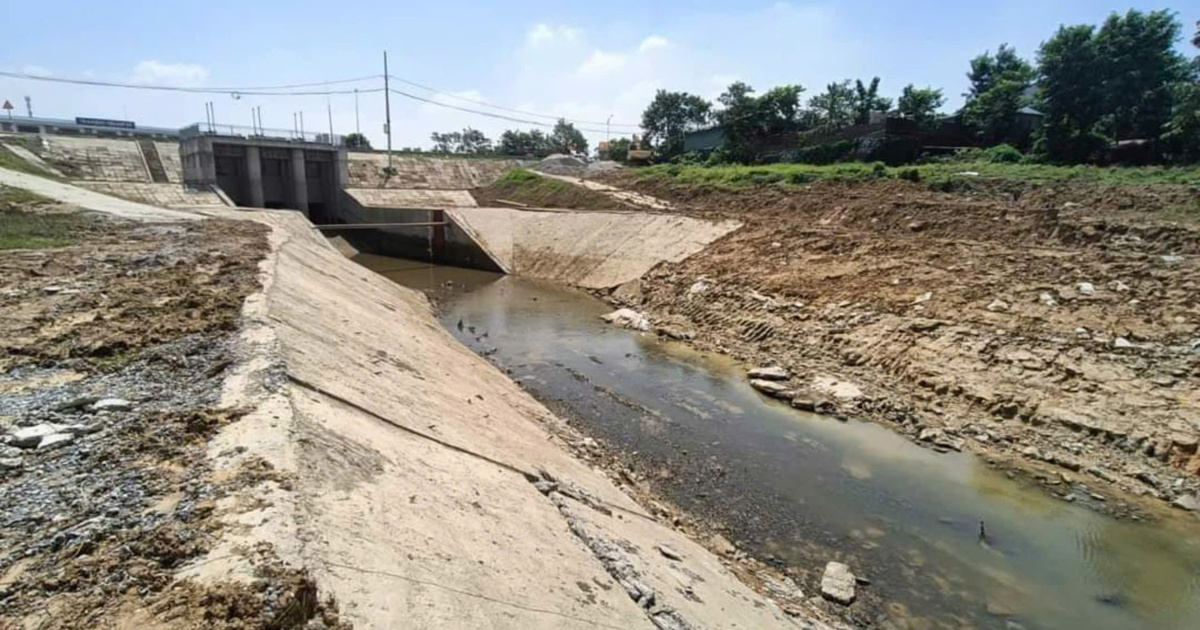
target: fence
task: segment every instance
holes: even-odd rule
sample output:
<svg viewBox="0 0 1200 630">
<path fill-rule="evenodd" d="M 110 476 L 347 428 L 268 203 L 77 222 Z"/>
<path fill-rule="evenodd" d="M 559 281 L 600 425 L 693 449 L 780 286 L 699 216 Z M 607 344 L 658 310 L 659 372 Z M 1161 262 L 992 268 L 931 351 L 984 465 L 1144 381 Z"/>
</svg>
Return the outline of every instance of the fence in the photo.
<svg viewBox="0 0 1200 630">
<path fill-rule="evenodd" d="M 179 130 L 180 137 L 185 139 L 190 137 L 209 136 L 236 137 L 240 138 L 323 144 L 334 146 L 342 146 L 344 142 L 342 136 L 338 135 L 332 136 L 328 133 L 312 132 L 304 132 L 294 129 L 285 129 L 254 127 L 250 127 L 238 125 L 199 122 Z"/>
</svg>

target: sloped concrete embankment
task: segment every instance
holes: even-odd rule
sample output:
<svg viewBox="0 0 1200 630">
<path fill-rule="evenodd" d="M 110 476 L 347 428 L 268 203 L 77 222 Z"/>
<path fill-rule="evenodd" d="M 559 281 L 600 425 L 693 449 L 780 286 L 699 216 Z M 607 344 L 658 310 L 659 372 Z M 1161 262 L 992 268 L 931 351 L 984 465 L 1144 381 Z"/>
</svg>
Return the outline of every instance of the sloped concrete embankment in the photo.
<svg viewBox="0 0 1200 630">
<path fill-rule="evenodd" d="M 227 384 L 225 404 L 255 410 L 217 436 L 209 449 L 219 468 L 233 471 L 252 458 L 263 457 L 276 469 L 270 480 L 230 500 L 244 507 L 218 549 L 188 572 L 198 578 L 225 578 L 247 570 L 240 551 L 270 540 L 283 558 L 310 570 L 323 590 L 337 597 L 344 617 L 360 628 L 795 628 L 799 623 L 737 581 L 713 554 L 652 518 L 602 474 L 569 455 L 561 445 L 571 430 L 491 365 L 462 346 L 438 326 L 424 297 L 346 261 L 296 213 L 257 213 L 272 229 L 272 251 L 263 264 L 264 290 L 245 304 L 244 362 Z"/>
<path fill-rule="evenodd" d="M 610 288 L 636 279 L 661 262 L 679 262 L 696 253 L 715 240 L 740 227 L 740 223 L 732 220 L 714 221 L 664 214 L 576 211 L 527 210 L 502 208 L 455 208 L 447 213 L 460 231 L 476 242 L 509 273 L 540 278 L 593 289 Z"/>
</svg>

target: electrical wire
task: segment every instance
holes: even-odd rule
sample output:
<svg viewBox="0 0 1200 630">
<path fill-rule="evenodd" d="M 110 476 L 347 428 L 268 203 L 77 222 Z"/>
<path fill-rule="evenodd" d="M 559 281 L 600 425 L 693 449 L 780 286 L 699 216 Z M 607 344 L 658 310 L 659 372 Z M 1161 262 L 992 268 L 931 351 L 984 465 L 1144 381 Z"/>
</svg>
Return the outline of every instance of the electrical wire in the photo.
<svg viewBox="0 0 1200 630">
<path fill-rule="evenodd" d="M 397 95 L 423 102 L 460 111 L 518 123 L 553 128 L 555 124 L 539 121 L 518 118 L 492 112 L 487 112 L 442 102 L 412 94 L 390 87 L 390 92 Z M 608 130 L 584 127 L 576 127 L 581 131 L 596 133 L 606 133 Z"/>
<path fill-rule="evenodd" d="M 390 79 L 445 97 L 509 112 L 540 118 L 555 120 L 563 119 L 575 123 L 589 125 L 604 125 L 614 127 L 622 127 L 640 129 L 641 125 L 625 123 L 610 123 L 606 121 L 590 121 L 567 118 L 569 117 L 541 114 L 493 104 L 445 92 L 393 75 L 389 74 Z"/>
<path fill-rule="evenodd" d="M 0 77 L 4 77 L 66 84 L 176 92 L 206 94 L 222 94 L 280 96 L 308 96 L 382 92 L 384 88 L 353 89 L 314 91 L 278 91 L 302 88 L 342 84 L 382 78 L 381 75 L 308 83 L 274 86 L 242 87 L 191 87 L 147 85 L 143 84 L 83 79 L 72 79 L 15 72 L 0 71 Z"/>
</svg>

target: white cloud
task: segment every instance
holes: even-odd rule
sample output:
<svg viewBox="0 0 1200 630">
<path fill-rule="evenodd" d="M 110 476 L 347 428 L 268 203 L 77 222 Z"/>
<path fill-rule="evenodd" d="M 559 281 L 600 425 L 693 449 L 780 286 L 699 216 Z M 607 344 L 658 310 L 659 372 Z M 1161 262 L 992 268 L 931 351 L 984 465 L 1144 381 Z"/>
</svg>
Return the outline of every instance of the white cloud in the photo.
<svg viewBox="0 0 1200 630">
<path fill-rule="evenodd" d="M 52 76 L 53 72 L 47 68 L 34 64 L 28 64 L 21 67 L 20 72 L 27 74 L 42 76 Z"/>
<path fill-rule="evenodd" d="M 531 46 L 537 46 L 561 40 L 562 41 L 572 42 L 577 40 L 583 35 L 580 29 L 563 25 L 550 25 L 543 23 L 538 23 L 528 33 L 526 39 L 526 43 Z"/>
<path fill-rule="evenodd" d="M 657 35 L 651 35 L 643 40 L 638 48 L 639 52 L 644 53 L 657 49 L 666 48 L 670 46 L 670 42 L 664 37 Z"/>
<path fill-rule="evenodd" d="M 131 78 L 132 82 L 153 85 L 161 85 L 179 87 L 194 87 L 202 84 L 207 80 L 209 73 L 208 69 L 201 65 L 196 64 L 176 63 L 172 64 L 160 62 L 156 60 L 146 60 L 138 63 L 134 69 Z"/>
<path fill-rule="evenodd" d="M 578 68 L 577 73 L 581 76 L 589 76 L 606 75 L 621 70 L 626 64 L 627 59 L 624 55 L 617 53 L 607 53 L 596 49 Z"/>
</svg>

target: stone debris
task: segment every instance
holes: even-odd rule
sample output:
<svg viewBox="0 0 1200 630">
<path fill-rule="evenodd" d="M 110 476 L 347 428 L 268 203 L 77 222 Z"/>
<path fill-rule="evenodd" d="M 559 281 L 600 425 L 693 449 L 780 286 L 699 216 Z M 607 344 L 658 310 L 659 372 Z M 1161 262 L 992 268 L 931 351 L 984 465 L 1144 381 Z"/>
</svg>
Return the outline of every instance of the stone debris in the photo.
<svg viewBox="0 0 1200 630">
<path fill-rule="evenodd" d="M 748 371 L 748 377 L 751 379 L 774 381 L 785 381 L 791 378 L 790 373 L 784 368 L 780 366 L 772 366 L 768 367 L 760 367 L 754 368 Z"/>
<path fill-rule="evenodd" d="M 1193 494 L 1187 494 L 1179 497 L 1174 501 L 1172 503 L 1173 506 L 1180 509 L 1193 512 L 1200 511 L 1200 498 Z"/>
<path fill-rule="evenodd" d="M 752 387 L 765 394 L 772 397 L 782 399 L 790 399 L 794 396 L 794 392 L 785 384 L 780 382 L 757 379 L 751 379 L 749 382 Z"/>
<path fill-rule="evenodd" d="M 90 407 L 94 411 L 128 411 L 132 409 L 133 405 L 129 401 L 118 398 L 106 398 L 96 402 Z"/>
<path fill-rule="evenodd" d="M 993 312 L 1008 312 L 1010 309 L 1010 305 L 1006 302 L 1000 299 L 995 299 L 986 306 L 986 310 Z"/>
<path fill-rule="evenodd" d="M 822 596 L 831 601 L 845 605 L 851 604 L 856 599 L 856 578 L 847 565 L 837 562 L 829 562 L 825 567 L 820 586 Z"/>
<path fill-rule="evenodd" d="M 1096 291 L 1095 287 L 1092 283 L 1088 282 L 1081 282 L 1077 287 L 1077 289 L 1080 294 L 1089 296 L 1094 295 Z"/>
<path fill-rule="evenodd" d="M 683 559 L 681 554 L 665 544 L 660 544 L 658 547 L 659 552 L 665 557 L 671 560 L 679 561 Z"/>
<path fill-rule="evenodd" d="M 68 444 L 74 440 L 76 436 L 71 433 L 56 433 L 43 437 L 37 446 L 37 450 L 47 450 L 59 447 Z"/>
<path fill-rule="evenodd" d="M 609 323 L 621 327 L 641 331 L 649 331 L 651 328 L 649 320 L 642 314 L 627 308 L 622 308 L 601 317 L 603 320 Z"/>
<path fill-rule="evenodd" d="M 1126 349 L 1135 347 L 1134 344 L 1127 339 L 1123 337 L 1117 337 L 1113 342 L 1113 347 L 1119 349 Z"/>
<path fill-rule="evenodd" d="M 580 158 L 568 155 L 560 154 L 552 154 L 543 159 L 536 165 L 535 170 L 554 175 L 578 177 L 583 177 L 587 172 L 588 163 L 584 160 Z"/>
</svg>

